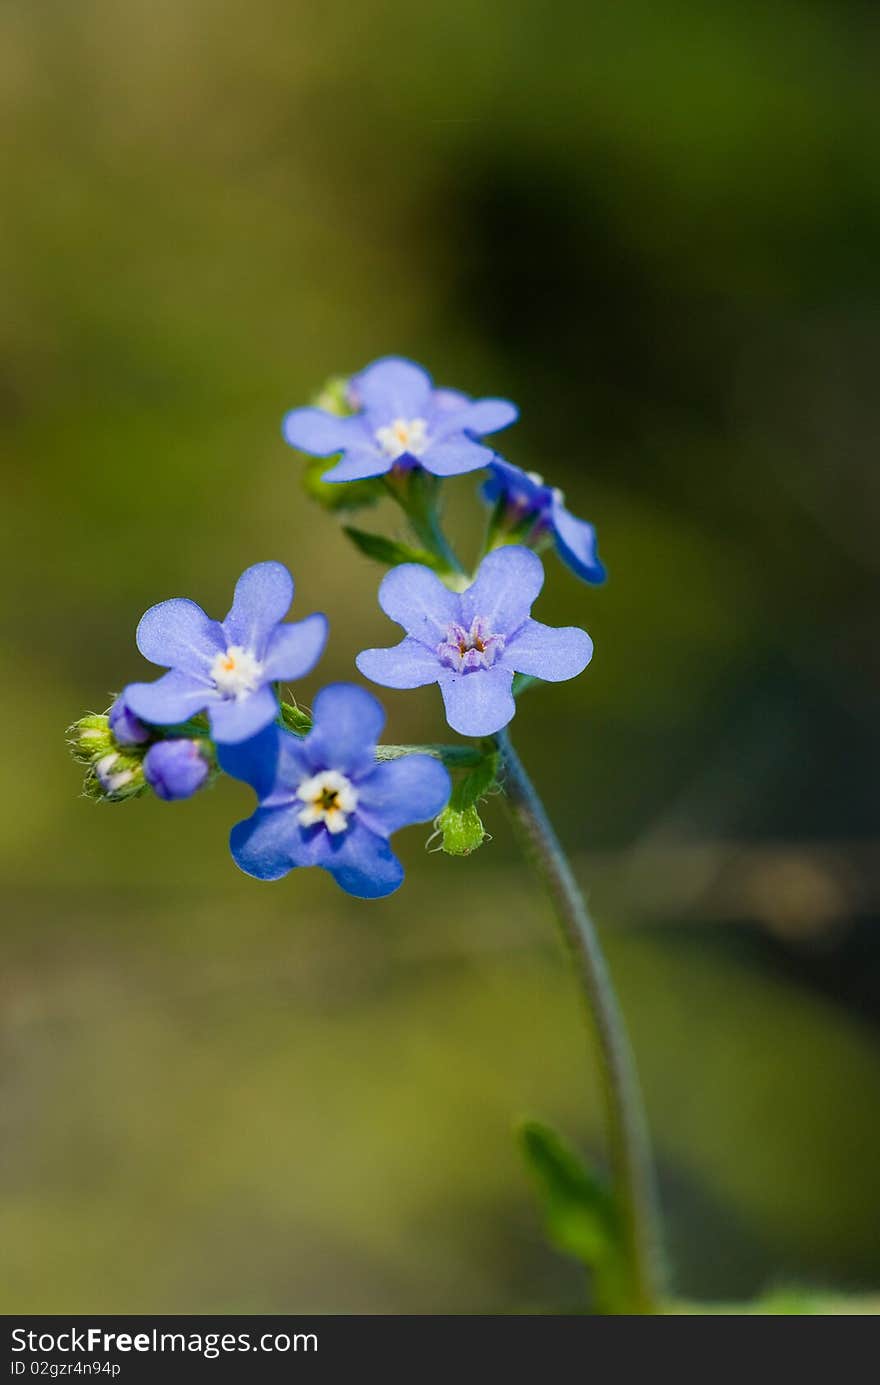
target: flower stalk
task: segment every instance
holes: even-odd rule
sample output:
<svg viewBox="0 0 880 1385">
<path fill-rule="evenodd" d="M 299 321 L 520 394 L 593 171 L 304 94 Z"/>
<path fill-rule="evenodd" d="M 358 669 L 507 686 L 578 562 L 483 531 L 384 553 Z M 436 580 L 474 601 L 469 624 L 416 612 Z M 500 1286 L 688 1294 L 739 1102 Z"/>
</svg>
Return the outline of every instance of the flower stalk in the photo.
<svg viewBox="0 0 880 1385">
<path fill-rule="evenodd" d="M 629 1267 L 628 1303 L 621 1304 L 618 1311 L 652 1315 L 659 1311 L 660 1275 L 661 1264 L 656 1190 L 647 1125 L 635 1065 L 626 1029 L 595 928 L 570 865 L 544 807 L 506 731 L 502 730 L 496 737 L 504 768 L 503 784 L 510 815 L 524 851 L 541 878 L 549 894 L 584 995 L 588 1016 L 597 1041 L 614 1189 L 622 1221 L 624 1245 Z"/>
</svg>

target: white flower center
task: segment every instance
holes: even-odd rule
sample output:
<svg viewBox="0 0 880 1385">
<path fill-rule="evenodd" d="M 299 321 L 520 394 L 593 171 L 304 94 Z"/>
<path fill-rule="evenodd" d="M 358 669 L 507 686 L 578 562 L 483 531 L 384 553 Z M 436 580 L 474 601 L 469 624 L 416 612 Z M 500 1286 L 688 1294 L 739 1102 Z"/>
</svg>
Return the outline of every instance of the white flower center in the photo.
<svg viewBox="0 0 880 1385">
<path fill-rule="evenodd" d="M 420 456 L 427 446 L 427 421 L 422 418 L 410 419 L 396 418 L 390 425 L 381 427 L 376 430 L 375 437 L 381 449 L 390 459 L 395 460 L 405 454 Z"/>
<path fill-rule="evenodd" d="M 338 771 L 328 770 L 305 779 L 298 785 L 297 796 L 305 805 L 298 815 L 299 824 L 307 827 L 323 822 L 329 832 L 336 834 L 346 831 L 349 815 L 355 811 L 358 800 L 357 792 L 349 780 Z"/>
<path fill-rule="evenodd" d="M 536 471 L 530 471 L 525 473 L 527 477 L 535 486 L 542 486 L 545 484 L 543 475 Z"/>
<path fill-rule="evenodd" d="M 487 618 L 478 616 L 473 619 L 469 631 L 455 621 L 447 627 L 445 639 L 437 647 L 437 655 L 442 663 L 455 671 L 464 673 L 491 667 L 505 648 L 505 636 L 491 631 Z"/>
<path fill-rule="evenodd" d="M 252 693 L 259 687 L 263 677 L 262 665 L 249 650 L 237 645 L 232 645 L 227 650 L 216 655 L 210 669 L 210 676 L 219 692 L 229 698 L 240 699 Z"/>
</svg>

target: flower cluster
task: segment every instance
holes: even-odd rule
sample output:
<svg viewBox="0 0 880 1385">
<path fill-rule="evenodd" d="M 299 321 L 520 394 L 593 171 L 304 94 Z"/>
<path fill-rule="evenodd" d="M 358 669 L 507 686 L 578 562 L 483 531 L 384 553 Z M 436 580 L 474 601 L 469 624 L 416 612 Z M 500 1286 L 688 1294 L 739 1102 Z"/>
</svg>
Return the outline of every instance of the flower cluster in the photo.
<svg viewBox="0 0 880 1385">
<path fill-rule="evenodd" d="M 139 653 L 164 671 L 155 681 L 130 682 L 105 715 L 84 717 L 70 729 L 74 753 L 87 767 L 86 790 L 91 797 L 114 802 L 148 794 L 165 801 L 189 799 L 221 773 L 249 784 L 258 796 L 254 814 L 231 830 L 230 849 L 239 868 L 261 880 L 276 880 L 298 866 L 321 866 L 352 896 L 378 899 L 400 886 L 404 871 L 388 842 L 393 833 L 406 825 L 435 820 L 447 850 L 463 854 L 485 837 L 475 809 L 478 795 L 492 785 L 499 760 L 498 735 L 512 718 L 521 681 L 557 682 L 577 676 L 591 660 L 592 642 L 583 629 L 551 627 L 531 617 L 545 577 L 539 552 L 551 542 L 571 569 L 590 582 L 603 580 L 593 527 L 568 513 L 561 493 L 498 456 L 483 440 L 516 422 L 517 407 L 503 399 L 472 399 L 457 390 L 436 387 L 421 366 L 389 356 L 325 391 L 314 407 L 292 410 L 283 423 L 287 442 L 316 458 L 334 458 L 322 481 L 350 484 L 355 505 L 365 484 L 383 487 L 402 506 L 420 547 L 348 529 L 360 549 L 392 566 L 379 588 L 379 606 L 406 634 L 393 648 L 362 650 L 354 663 L 374 683 L 397 689 L 439 684 L 449 726 L 476 746 L 384 747 L 378 743 L 386 716 L 374 695 L 351 683 L 332 683 L 315 696 L 312 716 L 281 700 L 281 687 L 313 672 L 326 646 L 329 622 L 320 612 L 287 623 L 295 582 L 281 562 L 258 562 L 240 575 L 227 616 L 215 620 L 192 600 L 177 597 L 150 607 L 136 629 Z M 481 492 L 492 508 L 485 551 L 472 575 L 463 570 L 442 530 L 438 498 L 441 479 L 479 470 L 489 471 Z M 454 795 L 448 767 L 468 769 Z"/>
</svg>

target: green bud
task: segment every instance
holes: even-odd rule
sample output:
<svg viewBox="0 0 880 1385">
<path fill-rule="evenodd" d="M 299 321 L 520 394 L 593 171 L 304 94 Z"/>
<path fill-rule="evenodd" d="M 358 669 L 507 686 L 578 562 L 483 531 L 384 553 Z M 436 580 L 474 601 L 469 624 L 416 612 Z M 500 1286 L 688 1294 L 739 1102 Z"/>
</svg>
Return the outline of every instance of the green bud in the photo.
<svg viewBox="0 0 880 1385">
<path fill-rule="evenodd" d="M 285 727 L 299 736 L 306 736 L 312 727 L 312 717 L 296 704 L 281 702 L 280 709 L 282 721 Z"/>
<path fill-rule="evenodd" d="M 313 402 L 314 406 L 326 412 L 342 417 L 350 416 L 355 412 L 350 404 L 348 395 L 349 379 L 343 376 L 331 376 L 326 380 L 324 385 L 314 398 Z"/>
<path fill-rule="evenodd" d="M 119 802 L 138 796 L 146 791 L 147 787 L 143 772 L 143 752 L 139 750 L 127 752 L 111 749 L 91 764 L 84 783 L 85 795 L 97 801 Z"/>
<path fill-rule="evenodd" d="M 435 826 L 442 836 L 442 850 L 448 854 L 459 856 L 469 855 L 481 846 L 488 836 L 483 825 L 477 806 L 478 802 L 495 787 L 500 755 L 496 752 L 486 754 L 480 763 L 459 779 L 453 789 L 449 804 L 438 817 Z"/>
<path fill-rule="evenodd" d="M 310 459 L 305 466 L 302 477 L 302 483 L 307 495 L 329 512 L 341 512 L 360 509 L 373 505 L 386 493 L 381 478 L 370 478 L 365 480 L 334 483 L 323 482 L 322 477 L 338 461 L 338 457 Z"/>
<path fill-rule="evenodd" d="M 88 714 L 69 726 L 67 734 L 69 747 L 75 760 L 83 764 L 90 764 L 116 747 L 110 728 L 107 714 Z"/>
<path fill-rule="evenodd" d="M 447 854 L 466 857 L 482 845 L 487 835 L 477 808 L 473 805 L 464 810 L 457 810 L 450 804 L 441 813 L 436 820 L 436 828 L 442 835 L 442 850 Z"/>
</svg>

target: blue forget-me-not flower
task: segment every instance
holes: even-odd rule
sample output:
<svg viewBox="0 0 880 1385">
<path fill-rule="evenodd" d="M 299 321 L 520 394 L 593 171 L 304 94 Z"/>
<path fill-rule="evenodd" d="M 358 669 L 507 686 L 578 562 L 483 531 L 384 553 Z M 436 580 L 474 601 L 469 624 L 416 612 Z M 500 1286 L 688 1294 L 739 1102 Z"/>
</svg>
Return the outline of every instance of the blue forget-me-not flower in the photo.
<svg viewBox="0 0 880 1385">
<path fill-rule="evenodd" d="M 278 709 L 274 682 L 302 677 L 316 665 L 327 638 L 327 617 L 316 612 L 298 623 L 282 624 L 293 597 L 294 583 L 287 569 L 279 562 L 263 562 L 248 568 L 237 581 L 232 608 L 222 623 L 209 618 L 195 602 L 177 597 L 149 608 L 139 623 L 136 637 L 139 650 L 149 660 L 170 670 L 153 683 L 132 683 L 123 692 L 125 704 L 135 716 L 160 727 L 178 724 L 201 712 L 207 712 L 214 741 L 232 744 L 254 736 L 275 719 Z"/>
<path fill-rule="evenodd" d="M 458 391 L 434 388 L 430 375 L 418 365 L 402 358 L 386 357 L 371 364 L 349 381 L 346 400 L 356 412 L 345 418 L 316 407 L 294 409 L 284 419 L 284 436 L 293 447 L 320 458 L 342 454 L 337 464 L 323 476 L 325 481 L 340 482 L 382 476 L 394 468 L 406 469 L 418 466 L 441 478 L 485 468 L 495 455 L 492 449 L 481 444 L 478 439 L 506 428 L 518 418 L 518 409 L 508 401 L 500 399 L 473 400 Z"/>
<path fill-rule="evenodd" d="M 600 583 L 605 579 L 605 570 L 598 556 L 596 532 L 593 525 L 577 518 L 566 508 L 564 492 L 547 484 L 537 472 L 526 472 L 496 456 L 493 460 L 489 477 L 482 486 L 482 493 L 486 499 L 501 508 L 500 524 L 523 542 L 537 543 L 546 538 L 551 538 L 561 559 L 579 577 L 589 582 Z"/>
<path fill-rule="evenodd" d="M 575 627 L 553 628 L 532 619 L 529 612 L 543 585 L 544 573 L 540 557 L 525 547 L 508 545 L 485 556 L 472 584 L 460 594 L 449 590 L 432 570 L 418 564 L 403 564 L 389 571 L 379 588 L 379 603 L 387 615 L 405 629 L 406 637 L 393 648 L 365 650 L 355 660 L 360 671 L 375 683 L 402 690 L 439 682 L 449 725 L 464 736 L 485 737 L 505 727 L 515 713 L 512 682 L 517 672 L 552 682 L 564 681 L 582 672 L 592 657 L 593 643 L 585 631 Z"/>
<path fill-rule="evenodd" d="M 318 866 L 328 871 L 345 891 L 363 899 L 388 895 L 400 886 L 405 874 L 387 839 L 401 827 L 433 819 L 446 804 L 450 790 L 449 774 L 437 758 L 418 753 L 377 763 L 375 746 L 386 716 L 380 704 L 368 691 L 342 682 L 324 688 L 314 700 L 312 730 L 303 739 L 275 724 L 246 744 L 218 747 L 220 768 L 252 785 L 260 803 L 253 815 L 233 828 L 229 843 L 234 860 L 244 872 L 263 880 L 277 880 L 298 866 Z"/>
</svg>

